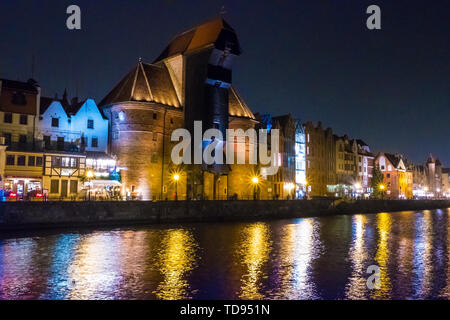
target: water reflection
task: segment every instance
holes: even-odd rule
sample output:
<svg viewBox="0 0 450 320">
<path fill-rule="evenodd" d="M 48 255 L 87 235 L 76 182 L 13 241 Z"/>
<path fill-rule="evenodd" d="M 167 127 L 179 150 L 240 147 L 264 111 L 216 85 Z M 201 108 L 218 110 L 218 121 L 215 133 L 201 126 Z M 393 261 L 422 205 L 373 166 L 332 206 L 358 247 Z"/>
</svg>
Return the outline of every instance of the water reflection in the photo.
<svg viewBox="0 0 450 320">
<path fill-rule="evenodd" d="M 168 231 L 164 237 L 162 243 L 162 248 L 158 255 L 157 267 L 163 276 L 163 280 L 159 285 L 155 293 L 158 298 L 167 300 L 186 299 L 190 298 L 194 292 L 190 286 L 187 278 L 190 272 L 195 268 L 197 263 L 196 250 L 196 244 L 191 232 L 181 229 Z"/>
<path fill-rule="evenodd" d="M 280 282 L 273 295 L 275 298 L 286 299 L 315 299 L 319 298 L 312 274 L 312 263 L 321 253 L 321 245 L 318 232 L 318 222 L 313 219 L 300 219 L 294 224 L 289 224 L 283 227 L 281 239 L 279 248 L 280 252 L 279 258 L 280 262 L 278 269 L 280 273 Z"/>
<path fill-rule="evenodd" d="M 73 259 L 73 263 L 69 266 L 68 270 L 69 276 L 68 275 L 69 291 L 66 298 L 73 299 L 103 299 L 114 298 L 121 280 L 122 274 L 120 267 L 119 256 L 118 250 L 121 236 L 119 233 L 95 233 L 82 239 L 76 249 L 77 253 Z"/>
<path fill-rule="evenodd" d="M 262 291 L 262 280 L 265 275 L 264 269 L 263 269 L 268 260 L 271 248 L 270 233 L 268 225 L 265 223 L 254 223 L 244 228 L 242 232 L 240 246 L 237 253 L 237 258 L 243 266 L 245 271 L 241 278 L 241 286 L 239 296 L 240 299 L 264 299 L 264 294 Z"/>
<path fill-rule="evenodd" d="M 80 236 L 75 234 L 67 234 L 59 236 L 52 251 L 52 256 L 53 260 L 51 266 L 51 271 L 47 283 L 48 291 L 41 297 L 44 299 L 67 299 L 71 289 L 72 284 L 69 281 L 70 276 L 69 271 L 69 267 L 73 261 L 76 252 L 76 248 Z"/>
<path fill-rule="evenodd" d="M 349 252 L 349 256 L 352 266 L 352 273 L 349 279 L 346 290 L 346 298 L 351 299 L 365 299 L 367 290 L 366 279 L 366 261 L 368 257 L 365 242 L 365 230 L 367 221 L 367 217 L 364 215 L 354 215 L 352 219 L 352 227 L 353 233 L 352 244 Z"/>
<path fill-rule="evenodd" d="M 447 244 L 446 242 L 447 248 L 447 269 L 442 271 L 445 272 L 446 276 L 444 277 L 446 284 L 442 290 L 439 295 L 440 298 L 443 298 L 450 299 L 450 222 L 448 218 L 450 215 L 450 209 L 449 207 L 446 211 L 447 221 L 446 219 L 447 231 Z"/>
<path fill-rule="evenodd" d="M 414 242 L 414 252 L 413 267 L 415 276 L 413 280 L 413 290 L 414 288 L 413 298 L 427 298 L 430 290 L 431 282 L 431 274 L 433 266 L 431 262 L 432 236 L 432 219 L 430 210 L 425 210 L 422 214 L 418 214 L 416 218 L 416 234 Z"/>
<path fill-rule="evenodd" d="M 315 218 L 253 223 L 199 224 L 180 227 L 157 226 L 135 229 L 52 234 L 0 240 L 0 299 L 189 299 L 193 298 L 228 299 L 318 299 L 322 298 L 369 299 L 417 299 L 450 298 L 450 209 L 418 212 L 406 212 Z M 367 266 L 377 264 L 381 272 L 381 288 L 373 291 L 367 288 Z"/>
<path fill-rule="evenodd" d="M 27 296 L 29 287 L 33 284 L 33 275 L 31 262 L 36 244 L 32 239 L 20 239 L 3 244 L 0 249 L 0 299 L 19 299 L 32 298 Z"/>
<path fill-rule="evenodd" d="M 389 299 L 391 292 L 391 280 L 389 276 L 388 263 L 390 251 L 389 250 L 389 239 L 392 223 L 392 215 L 388 213 L 381 213 L 377 215 L 377 221 L 378 237 L 379 235 L 377 250 L 375 257 L 375 260 L 380 269 L 380 288 L 376 290 L 372 294 L 374 298 L 379 299 Z"/>
</svg>

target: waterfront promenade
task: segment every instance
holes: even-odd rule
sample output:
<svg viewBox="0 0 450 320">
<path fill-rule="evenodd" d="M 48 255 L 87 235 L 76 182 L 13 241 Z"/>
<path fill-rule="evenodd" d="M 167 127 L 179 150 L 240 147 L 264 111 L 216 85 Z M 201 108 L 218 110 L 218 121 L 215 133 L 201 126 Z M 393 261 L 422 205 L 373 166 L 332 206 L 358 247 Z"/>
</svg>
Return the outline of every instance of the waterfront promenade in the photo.
<svg viewBox="0 0 450 320">
<path fill-rule="evenodd" d="M 91 226 L 95 227 L 164 223 L 240 221 L 293 218 L 314 217 L 336 215 L 403 211 L 408 210 L 421 210 L 445 208 L 450 208 L 450 200 L 364 200 L 346 201 L 330 199 L 318 199 L 314 200 L 245 201 L 171 201 L 149 202 L 139 201 L 107 202 L 32 202 L 0 203 L 0 231 L 12 231 L 24 229 L 37 229 Z"/>
</svg>

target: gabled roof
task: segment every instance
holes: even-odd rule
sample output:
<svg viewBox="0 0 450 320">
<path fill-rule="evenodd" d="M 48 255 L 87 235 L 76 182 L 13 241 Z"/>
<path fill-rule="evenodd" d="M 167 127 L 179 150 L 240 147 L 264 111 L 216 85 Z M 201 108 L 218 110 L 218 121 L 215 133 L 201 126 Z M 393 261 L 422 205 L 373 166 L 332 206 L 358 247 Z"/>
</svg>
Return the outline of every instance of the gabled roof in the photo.
<svg viewBox="0 0 450 320">
<path fill-rule="evenodd" d="M 396 155 L 391 154 L 387 153 L 384 153 L 385 157 L 392 163 L 395 168 L 399 168 L 398 167 L 402 158 Z"/>
<path fill-rule="evenodd" d="M 54 100 L 54 99 L 47 97 L 41 97 L 40 102 L 40 115 L 44 114 L 45 112 Z"/>
<path fill-rule="evenodd" d="M 155 65 L 139 62 L 114 88 L 100 103 L 99 106 L 103 106 L 115 103 L 130 101 L 152 102 L 159 103 L 177 108 L 181 105 L 179 101 L 168 70 L 164 64 Z"/>
<path fill-rule="evenodd" d="M 229 92 L 229 115 L 235 117 L 249 118 L 254 120 L 256 118 L 255 117 L 245 102 L 241 97 L 233 86 L 231 86 Z"/>
<path fill-rule="evenodd" d="M 86 103 L 87 99 L 85 99 L 78 102 L 71 104 L 63 104 L 63 107 L 68 115 L 74 115 L 80 110 L 82 106 Z"/>
<path fill-rule="evenodd" d="M 356 139 L 357 144 L 358 144 L 363 147 L 366 146 L 368 146 L 368 144 L 366 144 L 363 140 L 359 139 Z"/>
<path fill-rule="evenodd" d="M 178 54 L 183 54 L 187 52 L 205 47 L 209 45 L 213 45 L 220 50 L 224 50 L 227 46 L 231 46 L 231 53 L 237 55 L 241 54 L 241 49 L 234 29 L 222 18 L 218 18 L 195 27 L 175 36 L 175 37 L 155 61 L 156 62 Z M 234 41 L 230 41 L 231 38 Z"/>
</svg>

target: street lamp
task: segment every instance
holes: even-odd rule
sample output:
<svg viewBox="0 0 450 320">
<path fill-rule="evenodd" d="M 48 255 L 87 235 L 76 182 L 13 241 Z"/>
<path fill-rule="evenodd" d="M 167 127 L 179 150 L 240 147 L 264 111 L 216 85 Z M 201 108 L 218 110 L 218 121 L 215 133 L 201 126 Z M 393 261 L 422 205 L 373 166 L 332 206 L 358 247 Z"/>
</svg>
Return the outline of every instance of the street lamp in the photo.
<svg viewBox="0 0 450 320">
<path fill-rule="evenodd" d="M 251 180 L 254 186 L 254 193 L 253 197 L 255 201 L 256 199 L 257 187 L 259 182 L 259 178 L 257 176 L 253 176 Z"/>
<path fill-rule="evenodd" d="M 361 190 L 362 192 L 362 187 L 360 183 L 355 183 L 354 186 L 355 190 L 355 194 L 359 194 L 360 192 Z"/>
<path fill-rule="evenodd" d="M 175 174 L 174 173 L 173 178 L 175 182 L 175 201 L 179 200 L 178 199 L 178 190 L 177 192 L 178 186 L 178 182 L 180 178 L 179 174 Z"/>
<path fill-rule="evenodd" d="M 381 191 L 381 195 L 382 199 L 384 198 L 384 194 L 385 186 L 382 184 L 379 185 L 379 190 Z"/>
<path fill-rule="evenodd" d="M 92 170 L 88 170 L 86 173 L 86 176 L 88 180 L 88 199 L 90 202 L 91 198 L 91 186 L 90 181 L 94 176 L 94 172 Z"/>
</svg>

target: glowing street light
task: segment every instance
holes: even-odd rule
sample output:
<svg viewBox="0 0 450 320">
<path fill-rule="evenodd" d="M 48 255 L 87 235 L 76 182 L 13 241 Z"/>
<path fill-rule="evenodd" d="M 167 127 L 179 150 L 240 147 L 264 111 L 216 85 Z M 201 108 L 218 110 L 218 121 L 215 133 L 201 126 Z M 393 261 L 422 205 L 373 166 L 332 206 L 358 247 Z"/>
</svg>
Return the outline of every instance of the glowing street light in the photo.
<svg viewBox="0 0 450 320">
<path fill-rule="evenodd" d="M 91 179 L 92 178 L 94 177 L 94 172 L 92 170 L 88 170 L 86 174 L 87 178 Z"/>
<path fill-rule="evenodd" d="M 86 172 L 86 176 L 88 180 L 88 199 L 90 202 L 91 198 L 91 185 L 90 180 L 94 177 L 94 173 L 93 170 L 89 170 Z"/>
<path fill-rule="evenodd" d="M 173 179 L 175 182 L 175 201 L 179 200 L 178 199 L 178 182 L 180 178 L 180 175 L 176 173 L 173 175 Z"/>
<path fill-rule="evenodd" d="M 252 177 L 251 182 L 253 183 L 254 187 L 254 193 L 253 197 L 255 201 L 257 197 L 257 189 L 259 181 L 259 178 L 257 176 L 253 176 L 255 177 Z"/>
<path fill-rule="evenodd" d="M 381 184 L 379 187 L 380 190 L 384 190 L 385 188 L 385 186 Z"/>
</svg>

